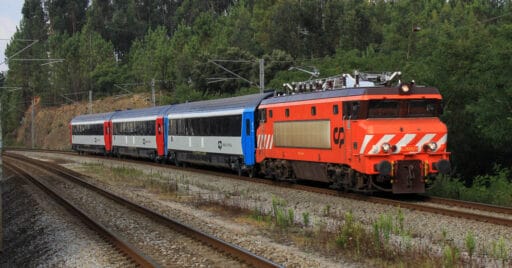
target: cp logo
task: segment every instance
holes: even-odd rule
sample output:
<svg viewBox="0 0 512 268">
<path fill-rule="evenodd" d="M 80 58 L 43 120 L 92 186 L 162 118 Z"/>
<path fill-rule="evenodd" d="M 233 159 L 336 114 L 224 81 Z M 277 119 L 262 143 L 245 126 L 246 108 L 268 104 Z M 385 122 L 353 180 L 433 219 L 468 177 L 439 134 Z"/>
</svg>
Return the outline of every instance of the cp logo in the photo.
<svg viewBox="0 0 512 268">
<path fill-rule="evenodd" d="M 218 149 L 221 150 L 222 148 L 222 141 L 218 141 Z"/>
<path fill-rule="evenodd" d="M 343 127 L 337 128 L 339 127 L 335 127 L 333 131 L 333 135 L 334 143 L 338 145 L 340 149 L 344 142 L 344 129 Z"/>
</svg>

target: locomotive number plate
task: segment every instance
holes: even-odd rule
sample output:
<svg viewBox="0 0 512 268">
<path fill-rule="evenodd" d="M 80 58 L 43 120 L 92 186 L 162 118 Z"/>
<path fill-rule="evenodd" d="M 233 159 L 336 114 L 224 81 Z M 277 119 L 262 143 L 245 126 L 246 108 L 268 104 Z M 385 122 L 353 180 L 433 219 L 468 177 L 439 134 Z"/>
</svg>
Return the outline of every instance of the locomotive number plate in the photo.
<svg viewBox="0 0 512 268">
<path fill-rule="evenodd" d="M 403 146 L 402 148 L 401 146 L 401 151 L 405 153 L 410 152 L 417 152 L 418 150 L 418 146 Z"/>
</svg>

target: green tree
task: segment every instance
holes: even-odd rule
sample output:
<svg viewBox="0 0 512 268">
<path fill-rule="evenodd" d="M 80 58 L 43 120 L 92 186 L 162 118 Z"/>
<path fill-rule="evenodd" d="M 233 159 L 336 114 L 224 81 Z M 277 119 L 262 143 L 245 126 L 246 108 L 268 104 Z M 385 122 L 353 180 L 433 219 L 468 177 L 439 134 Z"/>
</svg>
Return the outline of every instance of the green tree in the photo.
<svg viewBox="0 0 512 268">
<path fill-rule="evenodd" d="M 40 0 L 26 0 L 22 9 L 22 20 L 18 29 L 7 46 L 5 53 L 7 58 L 9 59 L 8 63 L 9 69 L 7 77 L 7 83 L 12 86 L 18 86 L 22 87 L 22 98 L 25 105 L 26 108 L 34 95 L 42 95 L 48 87 L 47 71 L 47 66 L 41 65 L 42 61 L 40 61 L 48 58 L 46 51 L 45 43 L 47 39 L 47 31 L 45 17 Z"/>
<path fill-rule="evenodd" d="M 45 4 L 48 14 L 48 19 L 50 23 L 50 28 L 53 32 L 58 33 L 66 33 L 70 35 L 81 31 L 82 26 L 86 23 L 86 11 L 89 1 L 87 0 L 45 0 Z"/>
<path fill-rule="evenodd" d="M 167 30 L 163 27 L 159 27 L 154 30 L 150 30 L 142 40 L 136 40 L 132 46 L 130 54 L 130 64 L 133 75 L 137 82 L 142 82 L 148 86 L 152 79 L 156 79 L 161 87 L 169 91 L 174 81 L 171 72 L 172 68 L 171 66 L 172 60 L 170 39 L 167 35 Z"/>
</svg>

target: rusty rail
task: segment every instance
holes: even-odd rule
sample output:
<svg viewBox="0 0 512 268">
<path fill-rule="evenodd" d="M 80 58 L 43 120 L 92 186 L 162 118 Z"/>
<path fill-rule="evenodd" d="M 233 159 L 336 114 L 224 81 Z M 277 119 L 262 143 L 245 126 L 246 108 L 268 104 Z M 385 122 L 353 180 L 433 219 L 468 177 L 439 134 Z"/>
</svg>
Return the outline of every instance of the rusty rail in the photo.
<svg viewBox="0 0 512 268">
<path fill-rule="evenodd" d="M 137 211 L 182 233 L 206 244 L 220 251 L 225 252 L 238 259 L 254 267 L 283 267 L 245 249 L 205 233 L 195 228 L 143 207 L 111 192 L 97 187 L 89 183 L 82 179 L 83 175 L 63 167 L 59 165 L 38 160 L 22 156 L 18 154 L 14 154 L 4 153 L 5 156 L 10 157 L 39 166 L 43 165 L 47 170 L 51 172 L 67 178 L 116 202 Z"/>
<path fill-rule="evenodd" d="M 282 187 L 299 190 L 347 198 L 379 204 L 390 205 L 403 208 L 448 216 L 468 219 L 483 222 L 506 226 L 512 226 L 512 220 L 510 219 L 485 215 L 452 209 L 433 207 L 424 204 L 404 201 L 386 198 L 350 193 L 346 193 L 335 190 L 323 188 L 307 186 L 298 184 L 282 183 L 267 179 L 242 177 L 232 174 L 228 174 L 215 171 L 191 168 L 177 168 L 173 166 L 163 166 L 160 164 L 144 162 L 145 165 L 156 166 L 174 169 L 186 170 L 203 174 L 219 176 L 242 180 L 251 182 L 260 183 Z M 511 214 L 512 209 L 484 204 L 455 200 L 432 197 L 424 197 L 423 201 L 445 205 L 449 205 L 484 211 L 494 212 L 504 214 Z M 123 160 L 128 162 L 139 163 L 141 161 L 128 160 Z M 448 200 L 452 203 L 447 204 Z"/>
<path fill-rule="evenodd" d="M 63 197 L 63 195 L 52 186 L 30 175 L 29 173 L 13 164 L 6 160 L 3 165 L 12 170 L 20 176 L 26 178 L 41 189 L 67 210 L 96 232 L 102 237 L 113 245 L 136 264 L 141 267 L 160 267 L 155 261 L 148 257 L 124 240 L 117 234 L 109 230 L 100 223 L 96 221 L 79 208 L 73 205 L 70 201 Z"/>
</svg>

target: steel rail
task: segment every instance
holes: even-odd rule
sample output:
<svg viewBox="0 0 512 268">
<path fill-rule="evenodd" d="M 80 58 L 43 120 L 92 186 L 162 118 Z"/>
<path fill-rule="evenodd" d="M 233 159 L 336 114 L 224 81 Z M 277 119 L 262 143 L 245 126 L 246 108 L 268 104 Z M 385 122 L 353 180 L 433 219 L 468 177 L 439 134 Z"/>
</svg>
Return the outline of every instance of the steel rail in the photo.
<svg viewBox="0 0 512 268">
<path fill-rule="evenodd" d="M 161 214 L 148 209 L 113 193 L 95 186 L 82 179 L 84 175 L 65 168 L 57 164 L 46 162 L 15 154 L 4 153 L 5 156 L 10 157 L 39 166 L 44 165 L 47 170 L 51 172 L 70 179 L 76 183 L 81 185 L 100 194 L 105 197 L 125 206 L 137 211 L 170 227 L 198 241 L 205 243 L 218 250 L 225 252 L 238 259 L 254 267 L 282 267 L 282 266 L 262 257 L 236 245 L 222 240 L 193 227 L 185 224 Z"/>
<path fill-rule="evenodd" d="M 12 170 L 20 176 L 26 178 L 41 189 L 58 203 L 63 206 L 66 210 L 79 219 L 102 237 L 113 245 L 136 264 L 141 267 L 160 267 L 155 261 L 145 255 L 114 232 L 109 230 L 100 223 L 95 220 L 82 210 L 74 205 L 68 200 L 57 190 L 50 185 L 36 178 L 26 171 L 11 163 L 8 157 L 6 157 L 4 163 L 6 167 Z"/>
<path fill-rule="evenodd" d="M 483 222 L 506 226 L 512 226 L 512 219 L 498 217 L 463 211 L 458 211 L 454 209 L 442 208 L 429 206 L 425 204 L 409 202 L 386 198 L 365 195 L 353 193 L 341 192 L 336 190 L 309 186 L 276 181 L 267 179 L 242 177 L 232 174 L 223 173 L 215 171 L 193 168 L 179 168 L 169 165 L 165 166 L 160 164 L 148 162 L 142 163 L 146 165 L 168 168 L 173 169 L 183 170 L 210 175 L 219 176 L 251 182 L 259 183 L 316 193 L 347 198 L 379 204 L 390 205 L 403 208 L 448 216 L 468 219 Z M 455 206 L 477 210 L 486 211 L 510 215 L 512 208 L 501 207 L 478 203 L 456 200 L 433 197 L 424 197 L 424 201 L 438 204 Z M 140 161 L 128 160 L 125 159 L 124 161 L 135 163 L 141 163 Z"/>
<path fill-rule="evenodd" d="M 512 207 L 499 206 L 468 201 L 465 201 L 445 198 L 430 196 L 423 196 L 425 201 L 438 204 L 453 206 L 471 209 L 474 209 L 486 211 L 498 213 L 512 215 Z"/>
</svg>

